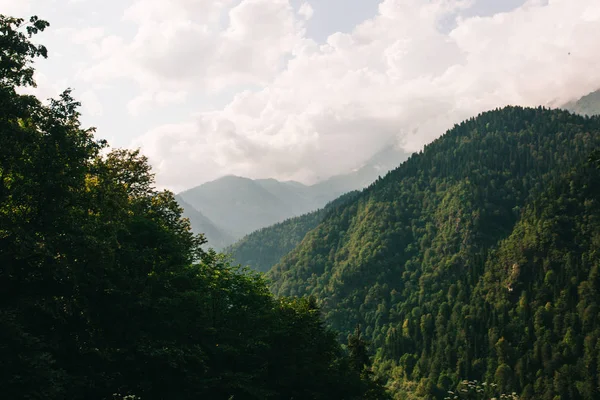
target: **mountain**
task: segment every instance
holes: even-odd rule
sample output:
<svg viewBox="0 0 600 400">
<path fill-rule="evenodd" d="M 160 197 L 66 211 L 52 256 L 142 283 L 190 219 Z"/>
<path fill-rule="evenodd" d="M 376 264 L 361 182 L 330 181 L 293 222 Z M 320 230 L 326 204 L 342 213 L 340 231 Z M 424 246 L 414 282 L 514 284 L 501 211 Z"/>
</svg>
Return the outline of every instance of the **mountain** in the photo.
<svg viewBox="0 0 600 400">
<path fill-rule="evenodd" d="M 600 395 L 597 384 L 600 349 L 600 284 L 598 247 L 600 226 L 599 172 L 585 166 L 589 154 L 600 145 L 600 117 L 584 117 L 560 110 L 508 107 L 484 113 L 461 123 L 328 215 L 268 273 L 274 294 L 282 296 L 314 296 L 320 303 L 327 323 L 344 334 L 352 332 L 358 323 L 375 351 L 375 371 L 386 380 L 398 398 L 442 399 L 466 380 L 486 382 L 485 386 L 470 385 L 490 397 L 515 391 L 523 399 L 596 399 Z"/>
<path fill-rule="evenodd" d="M 391 145 L 376 154 L 362 166 L 349 173 L 336 176 L 310 186 L 294 181 L 281 182 L 274 179 L 252 179 L 235 176 L 226 176 L 179 193 L 180 204 L 189 215 L 199 210 L 212 224 L 211 229 L 221 232 L 221 239 L 211 240 L 211 235 L 206 235 L 209 239 L 208 245 L 219 250 L 254 231 L 321 208 L 331 201 L 348 192 L 364 188 L 382 174 L 397 166 L 407 158 L 406 154 Z M 201 233 L 206 225 L 198 225 L 191 221 L 194 232 Z"/>
<path fill-rule="evenodd" d="M 597 90 L 575 101 L 570 102 L 564 105 L 562 108 L 577 114 L 592 116 L 595 115 L 600 115 L 600 90 Z"/>
<path fill-rule="evenodd" d="M 397 149 L 394 145 L 390 144 L 374 155 L 362 165 L 350 173 L 335 176 L 315 184 L 310 187 L 312 195 L 321 207 L 328 202 L 346 193 L 351 191 L 365 188 L 373 182 L 380 176 L 385 174 L 398 166 L 410 156 L 401 150 Z"/>
<path fill-rule="evenodd" d="M 223 251 L 232 256 L 235 263 L 250 267 L 257 271 L 266 272 L 286 254 L 297 246 L 307 233 L 318 225 L 328 213 L 333 212 L 339 207 L 357 196 L 360 192 L 354 191 L 341 196 L 320 209 L 300 216 L 291 218 L 271 226 L 254 231 Z"/>
<path fill-rule="evenodd" d="M 292 212 L 292 206 L 287 204 L 260 184 L 250 179 L 234 176 L 226 176 L 215 181 L 209 182 L 197 187 L 178 194 L 183 200 L 199 210 L 218 225 L 220 229 L 225 230 L 234 237 L 240 237 L 246 233 L 277 222 L 287 218 Z"/>
<path fill-rule="evenodd" d="M 188 218 L 195 233 L 203 233 L 211 247 L 216 248 L 222 248 L 233 241 L 233 238 L 219 228 L 209 219 L 203 214 L 185 201 L 179 195 L 175 195 L 175 199 L 179 205 L 183 210 L 182 217 Z"/>
</svg>

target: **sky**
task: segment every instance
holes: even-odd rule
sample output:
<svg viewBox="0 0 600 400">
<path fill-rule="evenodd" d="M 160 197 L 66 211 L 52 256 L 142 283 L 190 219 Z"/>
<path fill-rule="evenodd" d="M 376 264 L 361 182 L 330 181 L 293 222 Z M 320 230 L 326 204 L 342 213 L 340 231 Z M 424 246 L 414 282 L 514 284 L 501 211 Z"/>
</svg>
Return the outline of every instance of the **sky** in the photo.
<svg viewBox="0 0 600 400">
<path fill-rule="evenodd" d="M 292 179 L 308 183 L 354 169 L 385 146 L 396 146 L 408 152 L 417 151 L 457 123 L 485 111 L 510 104 L 528 106 L 556 106 L 600 88 L 600 0 L 163 0 L 0 0 L 0 13 L 16 16 L 36 15 L 50 22 L 50 27 L 35 40 L 48 46 L 49 59 L 36 62 L 38 87 L 30 91 L 42 98 L 54 97 L 69 86 L 82 105 L 83 125 L 97 127 L 97 137 L 107 139 L 115 147 L 141 148 L 153 165 L 158 186 L 178 191 L 230 174 L 256 178 Z"/>
</svg>

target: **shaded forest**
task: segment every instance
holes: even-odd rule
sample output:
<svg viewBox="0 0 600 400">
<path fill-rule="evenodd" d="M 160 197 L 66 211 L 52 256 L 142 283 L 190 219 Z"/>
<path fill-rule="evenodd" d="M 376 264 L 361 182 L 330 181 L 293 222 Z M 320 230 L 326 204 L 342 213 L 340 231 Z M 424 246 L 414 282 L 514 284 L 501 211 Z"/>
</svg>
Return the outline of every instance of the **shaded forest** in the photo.
<svg viewBox="0 0 600 400">
<path fill-rule="evenodd" d="M 337 341 L 337 335 L 324 325 L 314 299 L 274 298 L 261 276 L 230 265 L 222 255 L 202 250 L 203 235 L 194 236 L 172 193 L 155 189 L 149 162 L 138 151 L 110 149 L 105 141 L 94 139 L 94 130 L 81 127 L 77 102 L 68 90 L 45 105 L 33 96 L 20 94 L 20 88 L 35 85 L 33 59 L 47 56 L 46 47 L 32 43 L 31 37 L 48 28 L 48 23 L 33 16 L 29 21 L 0 15 L 0 228 L 0 386 L 5 399 L 273 399 L 341 399 L 386 398 L 381 388 L 365 370 L 369 361 L 363 339 L 351 336 L 345 351 Z"/>
</svg>

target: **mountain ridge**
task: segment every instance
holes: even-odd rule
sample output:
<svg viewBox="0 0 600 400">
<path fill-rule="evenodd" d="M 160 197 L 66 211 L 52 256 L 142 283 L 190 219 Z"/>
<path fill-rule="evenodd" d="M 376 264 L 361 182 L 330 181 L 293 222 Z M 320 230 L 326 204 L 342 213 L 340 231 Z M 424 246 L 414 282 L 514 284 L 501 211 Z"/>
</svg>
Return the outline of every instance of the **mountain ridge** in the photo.
<svg viewBox="0 0 600 400">
<path fill-rule="evenodd" d="M 354 191 L 345 194 L 330 202 L 322 208 L 306 214 L 288 219 L 273 225 L 254 231 L 223 250 L 226 253 L 232 256 L 234 263 L 249 267 L 260 272 L 268 272 L 283 256 L 296 247 L 309 231 L 315 228 L 325 216 L 358 195 L 360 191 Z"/>
<path fill-rule="evenodd" d="M 600 115 L 600 89 L 588 94 L 576 100 L 567 103 L 561 107 L 571 112 L 586 116 Z"/>
<path fill-rule="evenodd" d="M 272 178 L 262 179 L 253 179 L 232 175 L 228 175 L 181 192 L 177 196 L 189 207 L 201 211 L 204 216 L 213 223 L 215 230 L 225 234 L 217 237 L 207 234 L 208 246 L 220 250 L 249 234 L 257 230 L 322 208 L 330 202 L 351 191 L 362 189 L 374 180 L 382 173 L 398 165 L 408 156 L 395 147 L 391 146 L 382 150 L 373 156 L 359 168 L 352 172 L 331 177 L 323 181 L 308 186 L 296 181 L 279 181 Z M 197 233 L 202 233 L 203 226 L 192 222 L 192 229 Z M 193 209 L 188 212 L 193 214 Z M 185 210 L 185 205 L 181 204 Z"/>
<path fill-rule="evenodd" d="M 379 179 L 334 213 L 330 214 L 305 236 L 298 246 L 284 257 L 268 274 L 274 294 L 282 296 L 314 296 L 321 304 L 327 323 L 344 334 L 352 331 L 358 323 L 362 326 L 366 337 L 376 350 L 376 368 L 400 396 L 415 393 L 422 398 L 440 398 L 464 379 L 494 382 L 504 390 L 516 391 L 528 399 L 548 396 L 546 386 L 561 365 L 575 365 L 566 361 L 553 367 L 542 360 L 536 361 L 533 377 L 523 365 L 525 358 L 496 356 L 505 324 L 500 324 L 500 315 L 489 313 L 473 302 L 475 290 L 483 296 L 492 290 L 477 289 L 481 278 L 495 266 L 494 251 L 515 232 L 525 210 L 536 208 L 548 187 L 563 181 L 571 169 L 580 166 L 600 143 L 600 117 L 582 117 L 566 111 L 538 108 L 506 107 L 484 113 L 458 124 L 394 170 Z M 506 332 L 506 346 L 517 348 L 520 337 L 513 332 Z M 530 342 L 559 347 L 558 341 L 535 336 Z M 481 334 L 488 331 L 497 333 L 489 347 Z M 478 321 L 482 330 L 459 323 L 468 320 Z M 575 373 L 566 378 L 574 388 Z M 561 329 L 552 335 L 565 335 Z M 536 370 L 541 383 L 536 383 Z"/>
</svg>

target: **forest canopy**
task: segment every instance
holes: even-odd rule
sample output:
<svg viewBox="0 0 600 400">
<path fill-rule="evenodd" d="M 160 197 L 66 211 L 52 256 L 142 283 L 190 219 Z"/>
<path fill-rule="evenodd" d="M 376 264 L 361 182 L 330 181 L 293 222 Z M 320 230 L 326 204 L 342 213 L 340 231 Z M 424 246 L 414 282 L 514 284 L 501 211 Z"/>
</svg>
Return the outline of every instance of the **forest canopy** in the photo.
<svg viewBox="0 0 600 400">
<path fill-rule="evenodd" d="M 510 106 L 484 113 L 455 126 L 409 160 L 326 217 L 268 273 L 275 294 L 287 296 L 314 296 L 322 307 L 327 324 L 347 335 L 359 324 L 376 351 L 375 372 L 386 379 L 398 398 L 441 399 L 458 389 L 463 381 L 487 382 L 480 395 L 487 399 L 514 392 L 523 399 L 599 399 L 600 330 L 598 272 L 599 186 L 597 165 L 600 145 L 600 117 L 582 117 L 562 110 Z"/>
</svg>

